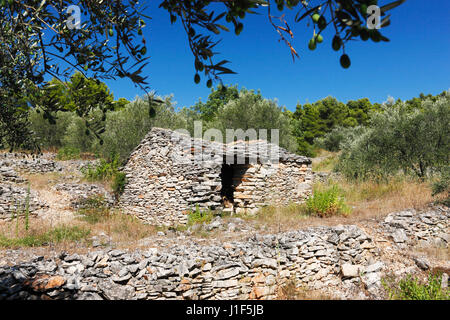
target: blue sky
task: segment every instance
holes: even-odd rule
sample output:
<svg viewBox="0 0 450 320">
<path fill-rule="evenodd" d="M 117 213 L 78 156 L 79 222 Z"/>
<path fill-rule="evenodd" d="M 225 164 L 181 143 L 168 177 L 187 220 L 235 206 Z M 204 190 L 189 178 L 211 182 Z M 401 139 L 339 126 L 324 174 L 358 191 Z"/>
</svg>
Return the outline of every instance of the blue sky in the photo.
<svg viewBox="0 0 450 320">
<path fill-rule="evenodd" d="M 344 102 L 366 97 L 373 102 L 383 102 L 390 96 L 402 99 L 409 99 L 422 93 L 437 94 L 450 88 L 450 21 L 448 17 L 450 4 L 448 0 L 409 0 L 391 12 L 391 25 L 381 31 L 392 41 L 379 43 L 355 41 L 345 48 L 353 63 L 349 69 L 342 69 L 339 64 L 340 53 L 331 49 L 331 29 L 324 33 L 324 42 L 314 51 L 308 50 L 307 45 L 313 30 L 304 23 L 289 23 L 295 34 L 293 44 L 300 56 L 294 63 L 288 49 L 279 39 L 275 31 L 269 23 L 266 15 L 248 15 L 244 21 L 244 31 L 236 37 L 233 31 L 221 33 L 222 42 L 215 48 L 220 54 L 215 62 L 225 59 L 232 61 L 228 66 L 238 74 L 224 75 L 222 79 L 225 84 L 237 84 L 248 89 L 260 89 L 264 97 L 278 100 L 279 104 L 293 111 L 297 103 L 313 102 L 330 95 Z M 149 63 L 143 71 L 152 89 L 162 96 L 173 94 L 178 107 L 193 105 L 200 98 L 205 101 L 210 91 L 205 84 L 205 78 L 198 85 L 193 82 L 194 72 L 193 57 L 189 50 L 186 36 L 179 21 L 171 26 L 168 13 L 158 7 L 160 1 L 149 1 L 150 5 L 147 13 L 152 17 L 144 31 L 150 57 Z M 130 100 L 143 93 L 127 79 L 119 79 L 115 81 L 106 81 L 116 98 L 124 97 Z M 392 1 L 379 1 L 383 4 Z"/>
</svg>

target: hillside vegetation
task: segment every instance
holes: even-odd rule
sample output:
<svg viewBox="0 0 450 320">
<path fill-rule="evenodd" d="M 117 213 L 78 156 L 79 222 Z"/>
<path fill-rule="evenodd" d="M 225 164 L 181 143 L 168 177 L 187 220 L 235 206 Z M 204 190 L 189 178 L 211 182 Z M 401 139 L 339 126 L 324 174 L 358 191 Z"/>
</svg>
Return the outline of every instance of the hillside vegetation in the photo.
<svg viewBox="0 0 450 320">
<path fill-rule="evenodd" d="M 350 180 L 365 181 L 385 181 L 397 177 L 415 177 L 433 184 L 433 195 L 445 195 L 443 202 L 448 203 L 450 132 L 450 96 L 447 91 L 436 96 L 424 95 L 405 101 L 390 99 L 382 104 L 372 103 L 366 98 L 343 103 L 332 97 L 327 97 L 316 102 L 297 106 L 294 113 L 279 105 L 276 100 L 265 99 L 261 92 L 233 86 L 220 86 L 212 89 L 207 101 L 199 101 L 191 107 L 176 108 L 172 96 L 160 98 L 161 103 L 148 103 L 147 97 L 129 102 L 122 98 L 116 101 L 104 83 L 89 82 L 88 92 L 98 92 L 105 96 L 106 105 L 92 105 L 84 111 L 89 114 L 89 119 L 75 111 L 60 112 L 49 115 L 37 109 L 30 109 L 28 116 L 30 139 L 43 150 L 57 150 L 60 159 L 66 159 L 84 157 L 88 154 L 105 159 L 101 168 L 91 168 L 90 174 L 103 171 L 115 161 L 114 167 L 118 168 L 152 127 L 160 127 L 172 129 L 186 129 L 193 135 L 195 121 L 201 121 L 203 133 L 210 128 L 220 129 L 225 137 L 226 129 L 269 129 L 267 138 L 271 140 L 270 129 L 278 129 L 280 146 L 299 154 L 310 156 L 319 156 L 320 164 L 314 170 L 337 171 Z M 74 104 L 70 95 L 65 95 L 62 86 L 56 86 L 51 93 L 61 102 L 70 106 Z M 320 157 L 322 152 L 332 152 L 333 156 Z M 0 141 L 4 148 L 11 147 L 7 141 Z M 71 81 L 75 84 L 79 76 L 74 74 Z M 22 148 L 31 147 L 23 143 Z M 110 178 L 114 181 L 114 173 Z"/>
</svg>

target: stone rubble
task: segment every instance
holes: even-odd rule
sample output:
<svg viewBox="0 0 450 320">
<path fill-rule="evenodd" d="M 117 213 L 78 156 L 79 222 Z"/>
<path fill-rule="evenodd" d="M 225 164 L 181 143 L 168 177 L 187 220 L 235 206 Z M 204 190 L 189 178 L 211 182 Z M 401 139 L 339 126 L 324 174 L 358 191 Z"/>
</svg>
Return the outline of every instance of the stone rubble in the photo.
<svg viewBox="0 0 450 320">
<path fill-rule="evenodd" d="M 70 200 L 70 204 L 73 209 L 78 209 L 85 208 L 90 205 L 90 200 L 97 199 L 101 202 L 101 204 L 107 207 L 111 207 L 115 204 L 115 199 L 113 195 L 109 192 L 102 186 L 97 184 L 81 183 L 59 183 L 51 188 L 58 192 L 63 192 L 69 195 Z"/>
<path fill-rule="evenodd" d="M 8 167 L 13 169 L 17 171 L 31 173 L 44 173 L 49 172 L 62 171 L 63 168 L 58 162 L 43 156 L 35 155 L 8 153 L 0 153 L 0 167 Z"/>
<path fill-rule="evenodd" d="M 64 179 L 79 181 L 81 171 L 88 166 L 94 165 L 99 160 L 77 160 L 57 161 L 54 154 L 46 153 L 41 155 L 8 153 L 0 153 L 0 220 L 5 219 L 9 219 L 18 212 L 23 215 L 25 211 L 28 188 L 26 184 L 27 180 L 20 174 L 43 174 L 51 172 L 58 172 L 64 174 Z M 84 183 L 62 183 L 57 185 L 52 189 L 59 192 L 62 191 L 70 196 L 72 208 L 77 209 L 83 207 L 88 199 L 94 196 L 103 196 L 105 205 L 110 206 L 114 205 L 115 199 L 105 188 L 99 185 Z M 49 205 L 44 201 L 40 199 L 39 193 L 31 188 L 30 193 L 29 211 L 31 215 L 40 215 L 46 212 L 40 209 L 48 209 Z"/>
<path fill-rule="evenodd" d="M 23 183 L 27 181 L 25 178 L 19 176 L 19 175 L 12 167 L 8 166 L 5 165 L 0 162 L 0 181 L 1 183 L 5 182 L 14 183 Z"/>
</svg>

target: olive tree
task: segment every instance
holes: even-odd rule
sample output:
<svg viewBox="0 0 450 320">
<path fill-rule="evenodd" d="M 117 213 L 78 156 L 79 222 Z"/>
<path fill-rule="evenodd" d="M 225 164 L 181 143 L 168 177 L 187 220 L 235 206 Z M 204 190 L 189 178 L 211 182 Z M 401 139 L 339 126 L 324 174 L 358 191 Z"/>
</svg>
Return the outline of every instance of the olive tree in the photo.
<svg viewBox="0 0 450 320">
<path fill-rule="evenodd" d="M 338 165 L 338 169 L 348 176 L 355 178 L 383 177 L 401 172 L 414 175 L 422 179 L 442 170 L 447 166 L 450 160 L 450 94 L 448 93 L 444 96 L 439 98 L 435 101 L 429 100 L 422 102 L 422 108 L 410 109 L 406 103 L 398 103 L 392 106 L 388 105 L 383 106 L 381 112 L 372 115 L 369 127 L 353 140 L 349 140 L 342 144 L 342 152 Z"/>
</svg>

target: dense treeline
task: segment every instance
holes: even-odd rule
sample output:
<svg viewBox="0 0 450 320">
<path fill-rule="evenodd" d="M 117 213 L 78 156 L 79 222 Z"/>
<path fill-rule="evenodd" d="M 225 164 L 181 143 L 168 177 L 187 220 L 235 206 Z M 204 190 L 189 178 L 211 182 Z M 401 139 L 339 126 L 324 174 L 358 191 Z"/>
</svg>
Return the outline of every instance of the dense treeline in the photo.
<svg viewBox="0 0 450 320">
<path fill-rule="evenodd" d="M 91 107 L 85 111 L 87 115 L 77 114 L 73 99 L 56 80 L 51 91 L 52 98 L 67 106 L 68 112 L 59 112 L 49 115 L 37 109 L 30 109 L 28 120 L 34 138 L 43 149 L 71 148 L 83 152 L 91 152 L 107 158 L 113 153 L 119 154 L 121 159 L 125 159 L 130 152 L 153 126 L 165 127 L 173 129 L 183 128 L 193 133 L 195 121 L 202 121 L 202 129 L 217 128 L 225 134 L 225 129 L 280 129 L 280 145 L 293 152 L 314 157 L 316 148 L 322 148 L 332 151 L 339 151 L 345 139 L 353 141 L 363 134 L 364 128 L 370 127 L 372 115 L 385 113 L 386 110 L 401 108 L 406 113 L 424 109 L 423 101 L 434 101 L 445 96 L 445 92 L 437 96 L 425 95 L 404 102 L 391 100 L 383 104 L 372 103 L 366 98 L 344 103 L 333 97 L 327 97 L 314 103 L 298 104 L 294 113 L 278 105 L 277 101 L 264 98 L 261 93 L 234 86 L 221 86 L 212 89 L 206 102 L 198 101 L 194 106 L 175 109 L 172 97 L 162 98 L 163 102 L 152 106 L 156 109 L 156 115 L 151 117 L 147 98 L 137 98 L 131 103 L 122 98 L 116 101 L 103 83 L 93 82 L 84 93 L 85 103 Z M 104 96 L 105 105 L 90 105 L 88 97 L 94 93 L 99 93 Z M 90 134 L 87 117 L 90 123 L 105 122 L 99 135 Z M 78 76 L 74 75 L 72 82 L 77 82 Z M 103 111 L 106 107 L 108 111 L 105 118 Z"/>
</svg>

